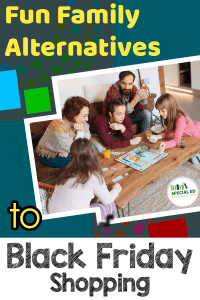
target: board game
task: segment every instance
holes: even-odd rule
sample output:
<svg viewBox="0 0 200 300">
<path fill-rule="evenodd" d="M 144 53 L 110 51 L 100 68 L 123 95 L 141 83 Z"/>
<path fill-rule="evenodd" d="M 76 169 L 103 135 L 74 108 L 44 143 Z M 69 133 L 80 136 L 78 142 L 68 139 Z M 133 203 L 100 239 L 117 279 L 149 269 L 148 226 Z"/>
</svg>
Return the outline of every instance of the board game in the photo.
<svg viewBox="0 0 200 300">
<path fill-rule="evenodd" d="M 143 145 L 141 145 L 115 159 L 117 161 L 137 170 L 141 172 L 145 170 L 153 165 L 165 157 L 169 155 L 170 154 L 165 152 L 161 153 L 160 153 L 158 149 L 151 148 Z"/>
</svg>

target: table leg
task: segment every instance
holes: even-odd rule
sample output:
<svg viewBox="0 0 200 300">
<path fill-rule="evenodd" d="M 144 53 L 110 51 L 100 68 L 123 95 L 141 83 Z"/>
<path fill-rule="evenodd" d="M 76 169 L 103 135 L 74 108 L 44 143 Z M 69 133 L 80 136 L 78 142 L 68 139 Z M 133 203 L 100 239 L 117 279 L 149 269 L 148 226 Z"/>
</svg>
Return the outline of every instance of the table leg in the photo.
<svg viewBox="0 0 200 300">
<path fill-rule="evenodd" d="M 120 216 L 118 208 L 117 209 L 118 218 L 120 218 Z"/>
<path fill-rule="evenodd" d="M 122 207 L 121 211 L 122 209 L 122 214 L 124 218 L 124 211 Z"/>
</svg>

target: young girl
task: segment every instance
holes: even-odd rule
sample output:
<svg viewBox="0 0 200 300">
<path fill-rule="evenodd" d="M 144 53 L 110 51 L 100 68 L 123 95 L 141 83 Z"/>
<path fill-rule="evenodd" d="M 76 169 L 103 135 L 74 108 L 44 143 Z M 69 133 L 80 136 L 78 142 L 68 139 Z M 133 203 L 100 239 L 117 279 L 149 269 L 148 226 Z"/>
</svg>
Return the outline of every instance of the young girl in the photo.
<svg viewBox="0 0 200 300">
<path fill-rule="evenodd" d="M 55 213 L 82 209 L 99 206 L 101 210 L 102 219 L 106 219 L 106 214 L 114 214 L 116 217 L 116 207 L 113 202 L 117 197 L 122 189 L 118 183 L 114 184 L 113 189 L 108 191 L 98 160 L 95 150 L 91 141 L 85 138 L 79 138 L 72 143 L 70 150 L 70 163 L 63 171 L 58 179 L 54 192 L 48 203 L 48 213 Z M 91 199 L 96 195 L 103 204 L 97 203 L 90 206 Z"/>
<path fill-rule="evenodd" d="M 130 120 L 126 112 L 126 108 L 125 104 L 120 99 L 116 98 L 108 102 L 106 109 L 106 115 L 101 115 L 95 116 L 89 121 L 90 127 L 90 131 L 98 134 L 104 143 L 106 147 L 108 147 L 112 149 L 125 147 L 131 145 L 135 145 L 142 141 L 140 137 L 133 138 L 133 134 Z M 111 136 L 115 131 L 121 132 L 122 140 L 117 141 L 112 139 Z"/>
<path fill-rule="evenodd" d="M 160 139 L 165 139 L 173 136 L 173 139 L 169 141 L 163 142 L 160 145 L 160 150 L 162 153 L 165 149 L 170 148 L 177 146 L 182 136 L 191 136 L 200 138 L 200 123 L 193 121 L 189 117 L 179 106 L 172 95 L 167 93 L 160 96 L 157 101 L 155 106 L 159 110 L 161 121 L 161 123 L 167 130 L 159 135 L 151 135 L 150 142 L 154 143 Z M 197 158 L 193 156 L 192 161 L 194 163 L 199 163 L 198 159 L 200 159 L 200 154 L 198 154 Z"/>
</svg>

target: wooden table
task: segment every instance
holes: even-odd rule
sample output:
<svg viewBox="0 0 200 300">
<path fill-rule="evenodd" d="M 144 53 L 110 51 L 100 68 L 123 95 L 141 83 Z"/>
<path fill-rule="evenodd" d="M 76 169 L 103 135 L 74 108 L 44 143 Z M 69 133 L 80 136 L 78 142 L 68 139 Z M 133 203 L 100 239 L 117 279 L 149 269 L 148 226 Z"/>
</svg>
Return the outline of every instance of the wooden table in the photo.
<svg viewBox="0 0 200 300">
<path fill-rule="evenodd" d="M 171 154 L 169 155 L 149 168 L 142 172 L 136 170 L 123 164 L 116 161 L 115 160 L 118 156 L 111 154 L 111 159 L 104 159 L 103 154 L 99 156 L 99 160 L 101 168 L 107 167 L 108 171 L 103 172 L 105 180 L 107 184 L 109 191 L 113 185 L 112 179 L 120 175 L 124 178 L 118 181 L 122 187 L 122 190 L 119 195 L 115 201 L 116 207 L 122 209 L 123 217 L 124 215 L 123 209 L 128 203 L 128 213 L 129 211 L 129 201 L 139 193 L 152 184 L 168 173 L 172 172 L 174 170 L 179 166 L 200 152 L 200 139 L 192 137 L 186 137 L 186 148 L 183 150 L 178 149 L 178 147 L 171 148 L 164 151 Z M 142 137 L 141 143 L 135 146 L 130 146 L 123 148 L 117 149 L 110 151 L 118 152 L 122 152 L 122 151 L 126 153 L 140 145 L 144 145 L 149 146 L 153 148 L 157 143 L 158 146 L 161 142 L 161 139 L 154 144 L 150 143 L 147 139 L 145 133 L 137 135 Z M 125 172 L 130 174 L 128 176 L 124 176 Z M 116 168 L 116 170 L 112 170 L 111 167 Z"/>
</svg>

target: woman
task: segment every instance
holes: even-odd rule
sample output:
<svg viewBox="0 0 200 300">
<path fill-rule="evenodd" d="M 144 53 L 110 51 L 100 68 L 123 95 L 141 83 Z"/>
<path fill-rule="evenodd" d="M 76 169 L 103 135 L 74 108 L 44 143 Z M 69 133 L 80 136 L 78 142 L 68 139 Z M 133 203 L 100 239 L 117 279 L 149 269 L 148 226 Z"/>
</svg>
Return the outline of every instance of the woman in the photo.
<svg viewBox="0 0 200 300">
<path fill-rule="evenodd" d="M 70 150 L 71 162 L 63 171 L 59 177 L 52 196 L 48 204 L 48 213 L 53 213 L 84 209 L 91 207 L 100 207 L 101 215 L 104 220 L 106 217 L 106 212 L 116 215 L 116 207 L 113 202 L 122 190 L 121 186 L 117 183 L 113 185 L 113 190 L 108 191 L 97 156 L 96 152 L 91 141 L 84 138 L 79 138 L 72 143 Z M 96 195 L 103 204 L 97 203 L 93 205 L 89 205 L 92 199 Z"/>
<path fill-rule="evenodd" d="M 56 168 L 62 168 L 68 165 L 70 161 L 70 156 L 69 154 L 71 145 L 74 140 L 83 137 L 90 139 L 90 135 L 89 126 L 87 122 L 89 113 L 89 102 L 81 97 L 72 97 L 66 101 L 62 110 L 62 119 L 58 120 L 54 120 L 50 123 L 40 141 L 38 145 L 36 150 L 39 154 L 41 162 L 46 165 Z"/>
<path fill-rule="evenodd" d="M 140 137 L 133 138 L 133 134 L 130 120 L 126 112 L 126 107 L 124 103 L 120 99 L 116 98 L 107 103 L 106 110 L 106 115 L 101 115 L 93 117 L 91 121 L 89 122 L 91 131 L 98 134 L 104 143 L 106 147 L 108 147 L 112 149 L 125 147 L 131 145 L 135 145 L 142 141 Z M 111 136 L 115 131 L 121 132 L 122 140 L 118 141 L 112 139 Z"/>
</svg>

